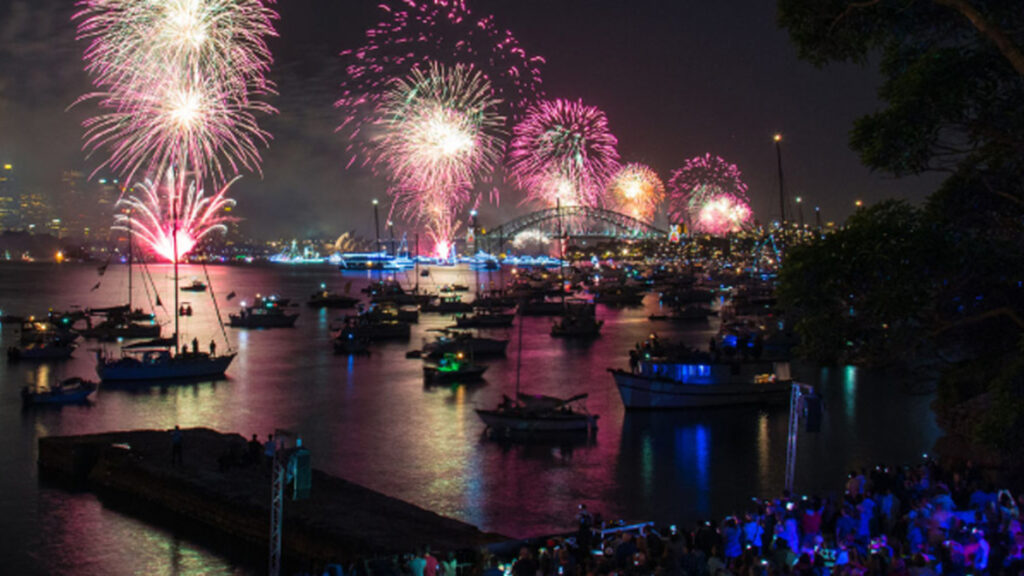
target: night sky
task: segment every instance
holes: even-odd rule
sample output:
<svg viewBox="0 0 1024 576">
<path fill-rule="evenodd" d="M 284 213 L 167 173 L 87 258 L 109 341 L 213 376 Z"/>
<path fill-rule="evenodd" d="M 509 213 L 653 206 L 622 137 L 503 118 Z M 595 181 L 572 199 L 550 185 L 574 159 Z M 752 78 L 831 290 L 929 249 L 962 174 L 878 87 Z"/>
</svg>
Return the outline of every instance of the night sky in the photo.
<svg viewBox="0 0 1024 576">
<path fill-rule="evenodd" d="M 852 120 L 881 106 L 875 95 L 879 80 L 872 68 L 837 64 L 821 70 L 799 60 L 785 32 L 777 28 L 774 2 L 767 0 L 736 0 L 729 2 L 685 2 L 678 0 L 469 0 L 473 11 L 495 13 L 499 26 L 511 29 L 529 54 L 545 56 L 544 89 L 548 96 L 583 100 L 606 111 L 624 161 L 649 163 L 664 179 L 688 158 L 709 151 L 737 164 L 744 173 L 756 218 L 762 222 L 779 217 L 773 132 L 782 132 L 787 194 L 803 196 L 808 222 L 818 204 L 826 220 L 844 220 L 858 197 L 868 203 L 893 196 L 919 201 L 938 184 L 934 177 L 894 180 L 863 168 L 847 143 Z M 260 122 L 276 138 L 264 154 L 263 175 L 249 174 L 233 188 L 244 230 L 257 237 L 333 236 L 350 229 L 371 235 L 370 198 L 385 198 L 386 181 L 364 170 L 346 170 L 345 140 L 333 131 L 342 118 L 334 108 L 343 74 L 337 52 L 362 44 L 364 31 L 381 17 L 377 0 L 280 0 L 279 38 L 270 42 L 276 58 L 273 74 L 281 94 L 271 101 L 282 113 Z M 74 5 L 70 0 L 0 0 L 0 161 L 16 164 L 21 191 L 58 191 L 61 171 L 70 167 L 91 171 L 99 162 L 81 152 L 81 120 L 97 111 L 91 102 L 66 109 L 89 88 L 70 20 Z M 481 209 L 484 226 L 526 211 L 517 192 L 504 189 L 500 206 Z"/>
</svg>

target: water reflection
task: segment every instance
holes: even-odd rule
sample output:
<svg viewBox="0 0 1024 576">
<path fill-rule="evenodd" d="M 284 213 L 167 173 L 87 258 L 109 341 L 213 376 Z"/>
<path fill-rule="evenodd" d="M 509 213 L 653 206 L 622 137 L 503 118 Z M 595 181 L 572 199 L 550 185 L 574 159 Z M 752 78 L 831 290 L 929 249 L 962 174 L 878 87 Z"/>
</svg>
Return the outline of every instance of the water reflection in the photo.
<svg viewBox="0 0 1024 576">
<path fill-rule="evenodd" d="M 82 347 L 71 361 L 43 375 L 27 364 L 0 367 L 0 436 L 9 440 L 0 446 L 0 517 L 25 519 L 14 533 L 0 533 L 0 557 L 19 559 L 15 573 L 60 573 L 61 553 L 26 559 L 24 553 L 45 538 L 54 540 L 42 550 L 74 548 L 83 573 L 178 572 L 235 573 L 237 566 L 169 533 L 107 510 L 90 498 L 40 488 L 34 477 L 38 437 L 126 429 L 201 426 L 263 437 L 277 427 L 296 430 L 312 450 L 314 466 L 429 509 L 514 537 L 571 529 L 577 504 L 584 503 L 606 517 L 679 523 L 731 511 L 754 496 L 780 491 L 784 473 L 786 413 L 748 409 L 661 413 L 626 413 L 606 368 L 625 365 L 625 352 L 655 328 L 661 337 L 704 346 L 717 322 L 686 333 L 681 326 L 650 323 L 645 317 L 657 311 L 657 298 L 647 297 L 646 307 L 596 311 L 605 324 L 601 337 L 581 347 L 550 338 L 550 318 L 524 318 L 521 382 L 523 392 L 566 397 L 587 391 L 589 410 L 600 415 L 598 435 L 555 442 L 516 443 L 486 439 L 474 407 L 492 407 L 516 391 L 518 345 L 513 334 L 508 358 L 489 360 L 485 383 L 475 386 L 423 387 L 422 361 L 405 359 L 405 352 L 452 318 L 425 314 L 409 342 L 376 346 L 371 356 L 335 355 L 328 340 L 333 313 L 303 313 L 294 330 L 228 331 L 228 336 L 239 353 L 225 380 L 123 390 L 104 385 L 95 395 L 94 407 L 20 413 L 19 386 L 54 375 L 94 377 L 93 359 Z M 928 409 L 929 398 L 894 395 L 887 381 L 871 373 L 815 369 L 795 372 L 821 386 L 828 409 L 821 434 L 801 437 L 796 482 L 807 490 L 833 486 L 849 466 L 909 460 L 930 449 L 938 431 Z M 119 302 L 123 266 L 107 270 L 102 289 L 84 295 L 76 287 L 95 285 L 95 268 L 63 266 L 59 283 L 45 266 L 0 269 L 0 300 L 6 309 L 33 312 L 75 304 L 97 306 Z M 210 274 L 219 299 L 232 290 L 241 295 L 273 292 L 301 300 L 324 281 L 335 292 L 351 279 L 353 294 L 378 274 L 359 272 L 340 277 L 328 268 L 210 267 Z M 220 333 L 212 307 L 196 296 L 187 329 L 202 341 Z M 424 284 L 471 283 L 472 275 L 448 268 L 434 271 Z M 155 282 L 166 295 L 166 272 L 154 269 Z M 13 333 L 8 325 L 3 336 L 8 342 Z M 234 311 L 234 300 L 222 312 Z"/>
</svg>

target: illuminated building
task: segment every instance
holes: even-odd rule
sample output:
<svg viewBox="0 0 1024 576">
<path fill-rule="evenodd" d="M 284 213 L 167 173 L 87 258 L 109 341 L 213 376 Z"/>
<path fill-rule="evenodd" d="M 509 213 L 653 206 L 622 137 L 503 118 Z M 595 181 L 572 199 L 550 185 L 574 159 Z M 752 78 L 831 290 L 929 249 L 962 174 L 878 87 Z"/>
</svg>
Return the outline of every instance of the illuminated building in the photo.
<svg viewBox="0 0 1024 576">
<path fill-rule="evenodd" d="M 0 171 L 0 231 L 10 229 L 16 228 L 19 222 L 18 205 L 18 197 L 16 189 L 16 184 L 13 165 L 5 163 Z"/>
</svg>

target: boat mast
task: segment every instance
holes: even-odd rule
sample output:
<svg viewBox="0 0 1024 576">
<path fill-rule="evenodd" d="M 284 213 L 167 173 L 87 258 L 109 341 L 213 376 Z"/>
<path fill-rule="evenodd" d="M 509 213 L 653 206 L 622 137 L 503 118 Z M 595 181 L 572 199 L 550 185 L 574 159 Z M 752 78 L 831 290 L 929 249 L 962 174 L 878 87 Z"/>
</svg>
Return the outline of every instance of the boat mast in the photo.
<svg viewBox="0 0 1024 576">
<path fill-rule="evenodd" d="M 522 358 L 523 326 L 526 317 L 520 312 L 519 322 L 518 339 L 517 359 L 516 368 L 516 401 L 518 401 L 520 389 L 521 371 Z"/>
<path fill-rule="evenodd" d="M 562 216 L 560 198 L 556 199 L 557 225 L 557 230 L 559 241 L 559 247 L 560 253 L 559 257 L 560 261 L 559 267 L 560 273 L 560 283 L 559 290 L 561 297 L 563 309 L 565 305 L 565 273 L 564 269 L 565 265 L 565 253 L 562 222 Z"/>
<path fill-rule="evenodd" d="M 419 294 L 419 257 L 420 253 L 419 240 L 419 235 L 417 231 L 415 234 L 415 252 L 416 252 L 414 261 L 415 263 L 415 278 L 414 293 Z"/>
<path fill-rule="evenodd" d="M 178 249 L 178 231 L 177 190 L 172 197 L 172 252 L 174 283 L 173 285 L 174 299 L 174 307 L 173 311 L 174 321 L 174 333 L 173 340 L 176 354 L 178 352 L 179 332 L 179 293 L 178 262 L 179 258 Z M 185 179 L 183 170 L 180 185 L 184 185 Z"/>
<path fill-rule="evenodd" d="M 131 316 L 132 310 L 133 284 L 132 263 L 133 265 L 133 240 L 132 217 L 132 210 L 129 208 L 128 217 L 128 300 L 128 315 Z"/>
</svg>

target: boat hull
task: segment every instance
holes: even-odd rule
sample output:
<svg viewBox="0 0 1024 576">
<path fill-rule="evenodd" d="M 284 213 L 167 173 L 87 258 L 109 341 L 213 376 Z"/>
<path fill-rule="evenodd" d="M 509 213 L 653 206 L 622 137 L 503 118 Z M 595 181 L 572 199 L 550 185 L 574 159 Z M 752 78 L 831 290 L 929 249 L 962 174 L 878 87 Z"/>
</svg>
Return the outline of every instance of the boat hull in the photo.
<svg viewBox="0 0 1024 576">
<path fill-rule="evenodd" d="M 190 358 L 186 355 L 151 363 L 135 361 L 99 359 L 95 370 L 102 381 L 133 381 L 142 382 L 160 380 L 222 378 L 236 355 L 231 354 L 213 358 L 206 357 Z"/>
<path fill-rule="evenodd" d="M 423 369 L 425 382 L 429 384 L 445 384 L 463 382 L 474 382 L 482 380 L 484 372 L 487 370 L 487 366 L 478 365 L 463 369 L 457 372 L 446 372 L 440 370 L 435 366 L 426 365 Z"/>
<path fill-rule="evenodd" d="M 779 381 L 760 383 L 746 382 L 698 383 L 686 383 L 671 379 L 630 373 L 622 370 L 611 370 L 624 405 L 628 409 L 676 409 L 753 404 L 775 403 L 786 399 L 791 390 L 792 384 L 788 381 Z"/>
<path fill-rule="evenodd" d="M 294 326 L 298 318 L 298 314 L 290 315 L 250 315 L 246 316 L 230 315 L 230 326 L 236 328 L 285 328 Z"/>
<path fill-rule="evenodd" d="M 537 416 L 504 412 L 495 410 L 476 409 L 476 413 L 490 430 L 501 433 L 518 433 L 531 434 L 554 433 L 585 433 L 596 429 L 598 416 L 579 413 Z"/>
</svg>

